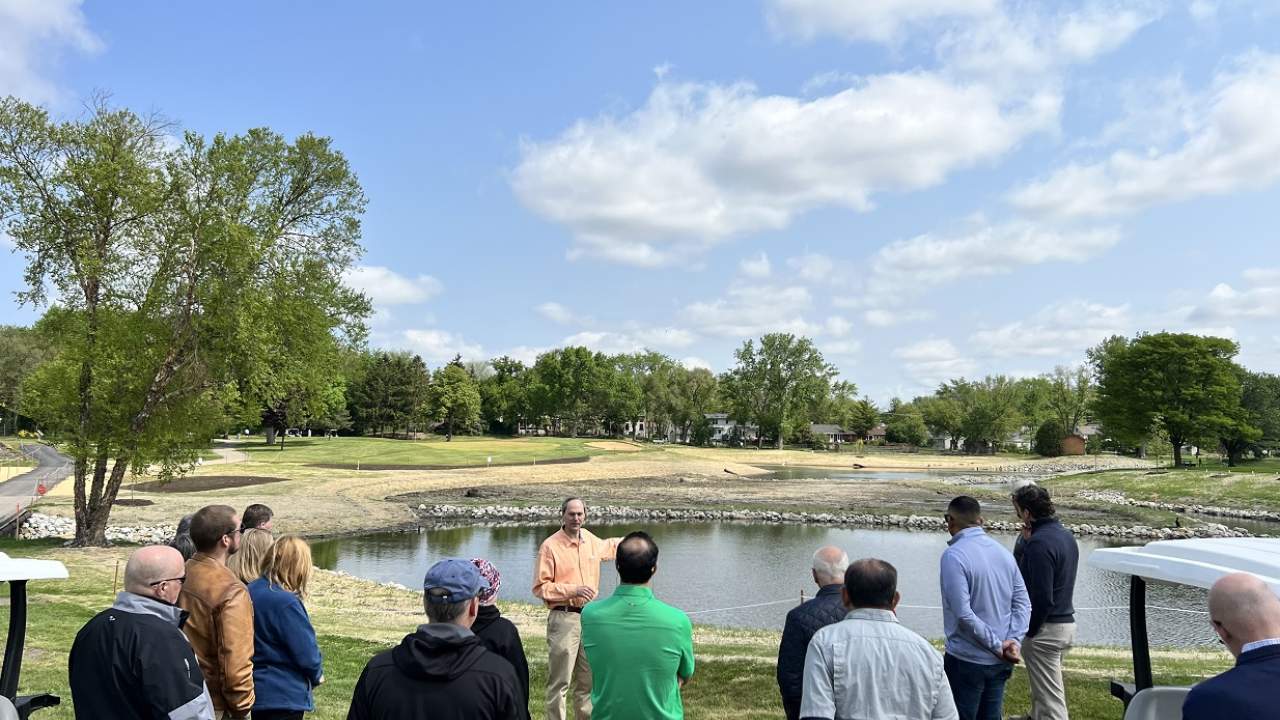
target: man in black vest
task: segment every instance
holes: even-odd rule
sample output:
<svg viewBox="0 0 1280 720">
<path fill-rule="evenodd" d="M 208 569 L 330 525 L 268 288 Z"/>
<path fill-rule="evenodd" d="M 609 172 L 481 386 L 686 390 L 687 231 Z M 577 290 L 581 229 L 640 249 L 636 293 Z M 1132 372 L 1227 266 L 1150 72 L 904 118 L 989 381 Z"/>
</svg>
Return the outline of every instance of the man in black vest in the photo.
<svg viewBox="0 0 1280 720">
<path fill-rule="evenodd" d="M 92 619 L 78 632 L 69 655 L 69 675 L 76 718 L 80 719 L 107 720 L 147 720 L 158 717 L 191 720 L 214 720 L 214 709 L 200 669 L 189 642 L 180 629 L 188 614 L 174 605 L 186 576 L 182 555 L 171 546 L 147 546 L 133 553 L 126 564 L 124 592 L 118 594 L 115 604 Z"/>
<path fill-rule="evenodd" d="M 815 597 L 792 609 L 787 614 L 779 650 L 776 675 L 787 720 L 798 720 L 801 705 L 804 667 L 807 648 L 814 634 L 821 628 L 844 619 L 849 610 L 843 606 L 841 591 L 849 562 L 847 554 L 838 547 L 827 546 L 815 551 L 812 564 L 812 577 L 819 590 Z"/>
</svg>

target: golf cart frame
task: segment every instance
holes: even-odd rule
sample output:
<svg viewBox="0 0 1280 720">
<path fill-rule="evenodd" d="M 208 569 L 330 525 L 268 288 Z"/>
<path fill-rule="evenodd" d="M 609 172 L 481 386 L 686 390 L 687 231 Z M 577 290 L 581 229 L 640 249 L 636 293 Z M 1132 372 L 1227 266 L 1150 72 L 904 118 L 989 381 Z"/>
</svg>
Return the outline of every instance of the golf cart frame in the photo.
<svg viewBox="0 0 1280 720">
<path fill-rule="evenodd" d="M 0 694 L 4 699 L 1 703 L 12 703 L 18 717 L 24 720 L 35 710 L 60 705 L 60 698 L 50 694 L 42 694 L 19 696 L 18 692 L 23 653 L 25 647 L 27 616 L 27 583 L 31 580 L 59 580 L 68 578 L 67 570 L 61 562 L 46 560 L 14 559 L 0 552 L 0 582 L 7 582 L 9 587 L 9 617 L 8 630 L 0 673 Z M 5 708 L 0 706 L 0 717 L 4 716 Z"/>
<path fill-rule="evenodd" d="M 1133 663 L 1134 683 L 1111 680 L 1111 694 L 1121 700 L 1127 709 L 1136 694 L 1154 686 L 1147 622 L 1147 587 L 1151 580 L 1208 589 L 1222 576 L 1237 572 L 1248 572 L 1258 577 L 1280 596 L 1280 539 L 1252 538 L 1221 538 L 1156 541 L 1143 546 L 1098 549 L 1091 554 L 1088 561 L 1091 566 L 1130 575 L 1129 618 Z"/>
</svg>

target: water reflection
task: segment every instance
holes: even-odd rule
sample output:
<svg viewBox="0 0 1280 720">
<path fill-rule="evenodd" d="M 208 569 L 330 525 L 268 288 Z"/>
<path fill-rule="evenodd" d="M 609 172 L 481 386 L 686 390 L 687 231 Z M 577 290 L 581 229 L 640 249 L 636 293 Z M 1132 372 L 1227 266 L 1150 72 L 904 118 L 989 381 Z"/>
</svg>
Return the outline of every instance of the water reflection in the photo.
<svg viewBox="0 0 1280 720">
<path fill-rule="evenodd" d="M 854 558 L 873 556 L 888 560 L 899 569 L 902 604 L 899 615 L 904 624 L 931 638 L 942 634 L 937 561 L 948 539 L 944 533 L 840 528 L 813 526 L 722 523 L 667 523 L 642 527 L 654 535 L 661 547 L 660 566 L 653 588 L 663 599 L 688 611 L 697 623 L 780 629 L 786 610 L 803 595 L 811 597 L 814 591 L 808 567 L 813 550 L 826 543 L 841 546 Z M 435 560 L 452 556 L 489 558 L 503 573 L 502 597 L 532 602 L 532 578 L 539 542 L 558 528 L 550 526 L 452 527 L 413 533 L 379 534 L 317 542 L 312 550 L 317 565 L 371 579 L 419 587 L 426 568 Z M 1095 549 L 1115 544 L 1087 538 L 1081 541 L 1081 566 L 1075 595 L 1079 644 L 1128 644 L 1127 606 L 1128 578 L 1089 568 L 1084 560 Z M 1204 616 L 1153 608 L 1150 613 L 1151 641 L 1158 645 L 1210 645 L 1217 642 Z M 1205 592 L 1193 588 L 1152 584 L 1148 604 L 1154 608 L 1204 609 Z M 642 526 L 629 524 L 590 525 L 600 537 L 618 536 Z M 608 563 L 602 572 L 602 594 L 611 593 L 617 583 L 616 573 Z M 1011 547 L 1012 535 L 994 536 Z M 739 607 L 777 601 L 764 607 Z"/>
</svg>

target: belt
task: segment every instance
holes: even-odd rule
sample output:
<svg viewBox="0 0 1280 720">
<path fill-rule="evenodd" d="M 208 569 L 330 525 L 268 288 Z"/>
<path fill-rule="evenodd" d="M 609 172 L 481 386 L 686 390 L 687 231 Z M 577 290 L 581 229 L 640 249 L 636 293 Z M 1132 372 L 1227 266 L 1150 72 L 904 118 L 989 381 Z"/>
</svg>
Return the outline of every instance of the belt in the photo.
<svg viewBox="0 0 1280 720">
<path fill-rule="evenodd" d="M 553 611 L 558 611 L 574 613 L 581 613 L 583 608 L 571 606 L 553 606 L 549 609 Z"/>
</svg>

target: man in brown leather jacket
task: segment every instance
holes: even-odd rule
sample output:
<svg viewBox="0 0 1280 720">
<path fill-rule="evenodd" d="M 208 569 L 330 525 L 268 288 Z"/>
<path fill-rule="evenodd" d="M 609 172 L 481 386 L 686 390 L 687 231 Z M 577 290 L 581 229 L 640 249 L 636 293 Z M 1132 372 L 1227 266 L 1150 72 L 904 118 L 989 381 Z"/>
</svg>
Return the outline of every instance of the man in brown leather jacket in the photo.
<svg viewBox="0 0 1280 720">
<path fill-rule="evenodd" d="M 240 519 L 233 508 L 223 505 L 205 506 L 193 516 L 190 532 L 196 552 L 186 564 L 186 579 L 177 604 L 190 615 L 183 629 L 194 650 L 208 687 L 218 717 L 247 718 L 255 702 L 252 658 L 254 650 L 253 609 L 247 589 L 226 566 L 226 558 L 238 550 Z"/>
</svg>

